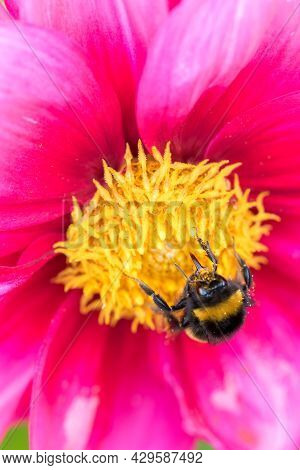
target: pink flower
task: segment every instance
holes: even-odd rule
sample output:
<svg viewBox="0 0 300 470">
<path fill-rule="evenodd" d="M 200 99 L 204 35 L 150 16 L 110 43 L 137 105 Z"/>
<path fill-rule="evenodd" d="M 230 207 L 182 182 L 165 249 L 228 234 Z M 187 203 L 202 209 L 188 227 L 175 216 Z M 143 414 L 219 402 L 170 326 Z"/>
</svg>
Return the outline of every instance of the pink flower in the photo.
<svg viewBox="0 0 300 470">
<path fill-rule="evenodd" d="M 299 8 L 296 1 L 214 0 L 155 1 L 141 0 L 6 0 L 11 17 L 2 8 L 0 16 L 0 114 L 1 122 L 0 293 L 1 336 L 0 349 L 0 423 L 2 432 L 29 412 L 31 448 L 192 448 L 197 439 L 206 439 L 217 448 L 296 448 L 300 442 L 299 377 L 299 309 L 300 245 L 299 241 L 300 171 Z M 176 160 L 227 159 L 243 162 L 240 172 L 242 185 L 257 192 L 268 189 L 267 209 L 280 215 L 282 219 L 267 239 L 269 264 L 255 275 L 255 305 L 241 331 L 228 343 L 216 346 L 193 342 L 183 334 L 167 345 L 163 335 L 140 328 L 136 334 L 131 334 L 129 321 L 120 322 L 116 327 L 98 326 L 96 314 L 87 317 L 79 313 L 80 291 L 64 293 L 62 287 L 50 282 L 64 267 L 65 260 L 53 253 L 52 245 L 61 239 L 61 205 L 74 195 L 83 203 L 94 194 L 93 178 L 101 178 L 98 156 L 103 155 L 110 166 L 121 167 L 126 141 L 135 146 L 140 137 L 149 149 L 153 144 L 162 149 L 170 139 Z"/>
</svg>

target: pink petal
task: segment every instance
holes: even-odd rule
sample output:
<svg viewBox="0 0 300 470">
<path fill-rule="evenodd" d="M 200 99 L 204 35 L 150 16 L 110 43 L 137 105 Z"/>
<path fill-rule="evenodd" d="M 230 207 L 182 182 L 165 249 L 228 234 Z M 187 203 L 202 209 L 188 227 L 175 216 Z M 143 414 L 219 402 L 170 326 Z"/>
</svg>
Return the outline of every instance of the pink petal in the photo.
<svg viewBox="0 0 300 470">
<path fill-rule="evenodd" d="M 138 137 L 135 120 L 135 96 L 136 86 L 144 64 L 147 48 L 155 32 L 167 15 L 168 9 L 167 0 L 156 0 L 155 7 L 147 0 L 103 0 L 99 1 L 89 0 L 77 0 L 74 6 L 73 0 L 19 0 L 17 3 L 19 7 L 19 15 L 21 19 L 32 23 L 59 30 L 64 32 L 82 46 L 97 76 L 104 73 L 113 84 L 119 98 L 123 111 L 124 125 L 126 129 L 126 139 L 136 144 Z"/>
<path fill-rule="evenodd" d="M 271 269 L 276 276 L 283 278 L 285 283 L 294 282 L 300 282 L 300 243 L 299 241 L 300 225 L 299 215 L 296 216 L 284 214 L 281 222 L 274 225 L 271 236 L 269 237 L 265 241 L 269 249 L 267 255 Z M 300 198 L 298 198 L 298 215 L 299 213 L 299 202 Z M 281 207 L 285 208 L 283 201 Z M 293 296 L 291 296 L 291 300 L 293 301 Z"/>
<path fill-rule="evenodd" d="M 19 0 L 4 0 L 4 4 L 5 4 L 7 9 L 14 18 L 18 18 L 19 12 Z"/>
<path fill-rule="evenodd" d="M 7 9 L 2 5 L 4 4 L 0 3 L 0 22 L 2 23 L 6 22 L 10 22 L 10 18 L 7 12 Z"/>
<path fill-rule="evenodd" d="M 28 228 L 31 230 L 38 230 L 38 225 L 42 227 L 44 225 L 45 230 L 47 231 L 49 227 L 57 228 L 68 223 L 68 219 L 69 213 L 72 207 L 72 200 L 71 195 L 49 200 L 45 199 L 38 201 L 26 201 L 22 203 L 4 203 L 0 207 L 0 229 L 2 232 Z M 86 193 L 77 193 L 78 200 L 83 204 L 91 194 L 90 190 Z"/>
<path fill-rule="evenodd" d="M 130 332 L 130 325 L 126 321 L 114 328 L 97 325 L 96 313 L 89 317 L 81 315 L 78 311 L 79 294 L 72 292 L 62 305 L 46 341 L 34 387 L 31 409 L 31 448 L 83 449 L 116 448 L 126 449 L 147 448 L 182 448 L 191 447 L 191 439 L 181 430 L 181 421 L 175 398 L 171 388 L 163 381 L 160 357 L 161 341 L 156 341 L 156 336 L 147 332 L 141 332 L 135 335 Z"/>
<path fill-rule="evenodd" d="M 1 258 L 18 252 L 31 244 L 35 240 L 41 236 L 49 233 L 58 232 L 59 239 L 63 238 L 62 237 L 62 220 L 57 220 L 50 223 L 43 224 L 32 227 L 26 227 L 26 231 L 24 228 L 12 230 L 0 231 L 0 265 L 1 263 Z"/>
<path fill-rule="evenodd" d="M 123 346 L 119 354 L 114 355 L 113 368 L 119 378 L 115 387 L 116 377 L 111 377 L 110 364 L 106 373 L 110 379 L 106 391 L 107 414 L 106 418 L 107 430 L 102 442 L 102 447 L 115 449 L 120 447 L 124 449 L 186 449 L 195 448 L 195 439 L 183 431 L 181 415 L 173 389 L 167 383 L 165 379 L 165 367 L 167 366 L 165 346 L 165 338 L 155 332 L 139 331 L 133 338 L 130 329 L 130 325 L 126 324 L 123 327 Z M 117 350 L 118 338 L 116 338 L 113 345 L 110 345 L 110 352 Z M 114 396 L 114 404 L 110 409 L 110 396 Z M 127 429 L 131 429 L 132 435 L 128 435 Z M 120 355 L 122 360 L 120 364 Z"/>
<path fill-rule="evenodd" d="M 138 93 L 138 122 L 142 137 L 148 146 L 155 144 L 163 147 L 168 140 L 173 140 L 175 150 L 182 152 L 190 145 L 189 139 L 195 139 L 201 128 L 193 129 L 195 135 L 183 135 L 183 124 L 196 105 L 199 113 L 209 110 L 224 90 L 251 59 L 261 44 L 274 15 L 277 2 L 268 1 L 262 2 L 255 0 L 229 0 L 225 2 L 219 0 L 200 2 L 196 0 L 191 0 L 182 3 L 173 11 L 159 32 L 150 48 Z M 201 108 L 197 102 L 202 95 L 204 102 Z M 194 124 L 199 124 L 199 114 Z"/>
<path fill-rule="evenodd" d="M 298 404 L 300 380 L 298 374 L 300 363 L 298 351 L 299 347 L 299 318 L 297 323 L 291 319 L 297 316 L 295 306 L 299 304 L 299 295 L 292 285 L 286 287 L 279 302 L 277 296 L 277 289 L 281 290 L 281 277 L 269 277 L 270 271 L 266 270 L 260 274 L 255 273 L 255 299 L 258 305 L 250 310 L 245 325 L 235 338 L 224 344 L 216 346 L 200 344 L 182 336 L 180 344 L 175 345 L 170 382 L 178 389 L 178 393 L 187 421 L 187 425 L 198 436 L 206 435 L 203 425 L 203 421 L 211 433 L 210 441 L 216 448 L 237 449 L 282 449 L 299 447 L 300 431 L 300 412 Z M 198 409 L 201 414 L 201 421 L 197 413 Z"/>
<path fill-rule="evenodd" d="M 267 101 L 299 90 L 300 78 L 299 70 L 300 64 L 300 51 L 299 47 L 300 35 L 300 13 L 298 0 L 285 1 L 279 0 L 272 3 L 276 7 L 276 13 L 262 44 L 253 58 L 249 63 L 237 76 L 211 109 L 207 109 L 203 120 L 197 123 L 197 129 L 201 129 L 202 138 L 200 152 L 204 150 L 213 136 L 224 124 L 245 111 Z"/>
<path fill-rule="evenodd" d="M 53 244 L 59 240 L 59 233 L 55 233 L 42 236 L 37 239 L 28 246 L 23 252 L 19 259 L 17 266 L 0 266 L 0 296 L 5 294 L 23 284 L 27 281 L 51 259 L 54 257 Z"/>
<path fill-rule="evenodd" d="M 0 435 L 4 434 L 9 426 L 19 420 L 26 418 L 28 411 L 28 389 L 32 380 L 38 351 L 54 310 L 59 302 L 63 291 L 61 287 L 51 284 L 50 280 L 56 271 L 58 265 L 48 265 L 27 284 L 0 298 L 0 317 L 1 321 L 0 340 Z"/>
<path fill-rule="evenodd" d="M 49 218 L 52 209 L 52 219 L 63 212 L 63 199 L 68 199 L 73 194 L 85 194 L 93 189 L 92 177 L 99 177 L 101 165 L 101 153 L 113 163 L 122 158 L 123 140 L 117 104 L 107 83 L 99 87 L 87 65 L 79 54 L 78 49 L 64 40 L 60 35 L 17 23 L 11 26 L 0 25 L 0 122 L 0 132 L 1 144 L 0 157 L 1 179 L 0 183 L 1 211 L 8 211 L 7 207 L 12 205 L 19 207 L 26 206 L 30 216 L 30 204 L 40 204 L 40 214 L 34 214 L 35 224 Z"/>
<path fill-rule="evenodd" d="M 182 0 L 168 0 L 169 8 L 171 9 L 178 5 L 181 1 Z"/>
<path fill-rule="evenodd" d="M 205 155 L 215 159 L 230 159 L 230 161 L 240 161 L 244 164 L 239 170 L 243 185 L 258 191 L 271 190 L 271 197 L 266 199 L 269 208 L 284 216 L 286 206 L 280 207 L 275 199 L 275 204 L 272 199 L 274 195 L 283 195 L 291 199 L 296 198 L 300 202 L 300 92 L 287 95 L 264 103 L 241 114 L 223 127 L 209 145 Z"/>
</svg>

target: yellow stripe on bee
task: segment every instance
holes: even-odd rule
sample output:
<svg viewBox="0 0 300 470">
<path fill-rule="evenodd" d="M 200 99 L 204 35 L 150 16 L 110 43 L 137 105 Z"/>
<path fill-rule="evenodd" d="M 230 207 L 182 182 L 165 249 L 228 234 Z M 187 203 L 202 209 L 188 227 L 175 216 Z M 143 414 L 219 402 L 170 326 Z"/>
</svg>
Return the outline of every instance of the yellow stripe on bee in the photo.
<svg viewBox="0 0 300 470">
<path fill-rule="evenodd" d="M 200 308 L 195 309 L 194 313 L 197 318 L 202 321 L 208 320 L 215 321 L 220 321 L 229 316 L 236 315 L 242 305 L 243 301 L 242 291 L 238 290 L 232 294 L 229 298 L 215 305 L 211 306 L 207 306 Z"/>
</svg>

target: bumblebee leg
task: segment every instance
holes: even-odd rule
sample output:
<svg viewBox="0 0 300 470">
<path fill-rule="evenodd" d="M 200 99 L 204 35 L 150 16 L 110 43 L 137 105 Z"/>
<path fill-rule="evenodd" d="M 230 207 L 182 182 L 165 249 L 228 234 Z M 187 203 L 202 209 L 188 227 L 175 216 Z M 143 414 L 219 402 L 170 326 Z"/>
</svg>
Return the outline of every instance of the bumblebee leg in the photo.
<svg viewBox="0 0 300 470">
<path fill-rule="evenodd" d="M 186 307 L 187 299 L 188 298 L 184 297 L 183 298 L 179 300 L 177 304 L 176 304 L 171 307 L 172 311 L 175 311 L 184 309 Z"/>
<path fill-rule="evenodd" d="M 213 268 L 214 272 L 216 272 L 218 263 L 217 259 L 213 253 L 211 249 L 210 245 L 208 241 L 204 242 L 201 238 L 197 237 L 197 239 L 200 245 L 205 252 L 208 257 L 213 264 Z"/>
<path fill-rule="evenodd" d="M 149 287 L 146 283 L 135 278 L 134 279 L 145 293 L 152 298 L 154 302 L 163 313 L 170 325 L 170 327 L 173 331 L 181 329 L 181 325 L 179 320 L 172 314 L 173 311 L 178 310 L 184 308 L 185 304 L 183 305 L 183 299 L 173 306 L 169 306 L 167 302 L 158 294 L 155 293 L 153 289 Z"/>
<path fill-rule="evenodd" d="M 250 289 L 252 285 L 252 277 L 251 272 L 249 268 L 245 262 L 236 251 L 234 251 L 236 259 L 241 267 L 242 274 L 246 285 L 247 289 Z"/>
</svg>

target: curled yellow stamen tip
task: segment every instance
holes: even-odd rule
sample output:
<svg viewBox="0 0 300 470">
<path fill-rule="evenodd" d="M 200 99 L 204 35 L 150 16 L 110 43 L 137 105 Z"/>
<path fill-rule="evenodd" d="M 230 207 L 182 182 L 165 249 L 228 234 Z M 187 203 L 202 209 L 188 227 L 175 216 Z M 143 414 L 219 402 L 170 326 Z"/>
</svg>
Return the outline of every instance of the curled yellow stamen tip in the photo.
<svg viewBox="0 0 300 470">
<path fill-rule="evenodd" d="M 78 288 L 82 290 L 80 309 L 82 313 L 99 312 L 99 323 L 113 326 L 121 319 L 128 319 L 132 321 L 131 331 L 136 332 L 140 324 L 152 329 L 162 330 L 166 326 L 164 318 L 156 312 L 151 298 L 147 297 L 133 278 L 137 278 L 148 284 L 172 305 L 179 298 L 186 281 L 176 264 L 188 275 L 192 273 L 194 268 L 189 254 L 193 252 L 204 266 L 210 262 L 197 242 L 196 234 L 209 243 L 219 260 L 218 272 L 226 277 L 235 278 L 238 268 L 232 245 L 250 267 L 258 269 L 267 259 L 256 252 L 268 251 L 260 240 L 263 235 L 268 235 L 271 229 L 269 222 L 279 220 L 278 216 L 266 212 L 263 203 L 266 193 L 262 193 L 254 200 L 249 189 L 242 190 L 237 174 L 233 174 L 240 164 L 229 165 L 228 161 L 214 162 L 203 160 L 196 165 L 172 161 L 169 142 L 162 155 L 154 146 L 151 155 L 146 154 L 140 141 L 138 147 L 138 158 L 133 158 L 130 148 L 126 147 L 124 167 L 118 173 L 103 160 L 104 184 L 94 181 L 96 191 L 89 203 L 82 209 L 74 197 L 73 201 L 72 222 L 68 228 L 66 240 L 55 244 L 55 251 L 66 255 L 67 267 L 56 277 L 55 282 L 63 284 L 66 291 Z"/>
</svg>

